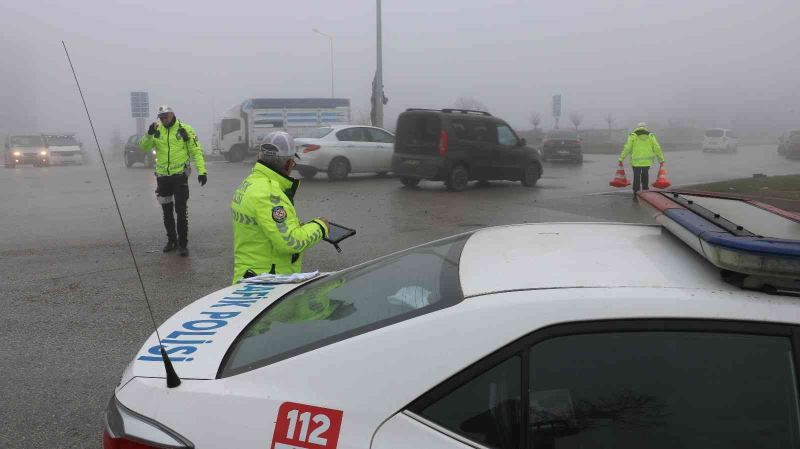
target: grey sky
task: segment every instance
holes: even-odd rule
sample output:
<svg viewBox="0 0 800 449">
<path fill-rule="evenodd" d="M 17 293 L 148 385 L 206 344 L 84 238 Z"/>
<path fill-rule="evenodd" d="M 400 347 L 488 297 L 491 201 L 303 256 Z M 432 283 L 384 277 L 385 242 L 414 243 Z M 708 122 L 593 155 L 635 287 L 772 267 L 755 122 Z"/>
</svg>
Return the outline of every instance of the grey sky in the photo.
<svg viewBox="0 0 800 449">
<path fill-rule="evenodd" d="M 625 128 L 640 120 L 659 121 L 694 119 L 724 122 L 735 118 L 800 119 L 799 71 L 800 3 L 796 0 L 682 0 L 664 1 L 578 0 L 557 2 L 513 0 L 384 0 L 384 48 L 387 126 L 392 127 L 397 114 L 407 107 L 449 107 L 459 96 L 474 96 L 487 104 L 492 112 L 525 129 L 532 110 L 549 117 L 551 95 L 563 93 L 566 111 L 580 110 L 586 115 L 585 126 L 604 127 L 603 117 L 611 111 Z M 127 107 L 129 90 L 149 90 L 152 104 L 171 103 L 180 117 L 196 126 L 208 145 L 213 107 L 218 113 L 249 97 L 329 96 L 329 42 L 311 31 L 315 27 L 335 37 L 336 95 L 351 99 L 356 114 L 368 115 L 370 87 L 375 67 L 374 0 L 289 2 L 229 0 L 222 2 L 169 2 L 109 1 L 48 2 L 33 0 L 21 2 L 3 2 L 0 83 L 0 133 L 33 111 L 36 121 L 22 120 L 36 131 L 88 131 L 60 41 L 68 43 L 91 109 L 104 139 L 116 128 L 126 137 L 135 129 Z"/>
</svg>

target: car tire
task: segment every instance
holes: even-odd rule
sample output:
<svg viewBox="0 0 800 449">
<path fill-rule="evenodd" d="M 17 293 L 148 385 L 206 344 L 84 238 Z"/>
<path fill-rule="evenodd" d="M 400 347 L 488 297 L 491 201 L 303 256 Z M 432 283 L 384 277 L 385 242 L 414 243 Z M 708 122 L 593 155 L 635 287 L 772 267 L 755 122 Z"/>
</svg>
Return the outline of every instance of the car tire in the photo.
<svg viewBox="0 0 800 449">
<path fill-rule="evenodd" d="M 239 145 L 232 147 L 228 154 L 228 160 L 231 162 L 240 162 L 244 160 L 246 153 L 246 147 Z"/>
<path fill-rule="evenodd" d="M 522 183 L 525 187 L 531 187 L 535 186 L 541 176 L 542 171 L 539 165 L 535 163 L 531 163 L 524 168 L 520 179 Z"/>
<path fill-rule="evenodd" d="M 410 177 L 409 177 L 404 176 L 400 178 L 402 184 L 407 187 L 417 187 L 421 180 L 420 178 Z"/>
<path fill-rule="evenodd" d="M 327 175 L 330 181 L 339 181 L 343 180 L 347 178 L 350 170 L 349 162 L 345 158 L 337 157 L 332 160 L 329 164 L 327 171 Z"/>
<path fill-rule="evenodd" d="M 574 161 L 577 164 L 583 164 L 584 160 L 584 157 L 582 153 L 581 155 L 577 156 Z"/>
<path fill-rule="evenodd" d="M 144 162 L 144 166 L 148 168 L 150 168 L 154 167 L 154 157 L 150 155 L 146 156 L 145 157 Z"/>
<path fill-rule="evenodd" d="M 445 184 L 448 191 L 459 192 L 465 190 L 468 184 L 469 178 L 469 173 L 466 167 L 462 165 L 458 165 L 453 167 L 448 174 Z"/>
<path fill-rule="evenodd" d="M 124 163 L 127 168 L 131 168 L 134 162 L 131 159 L 128 153 L 126 152 L 124 155 Z"/>
<path fill-rule="evenodd" d="M 312 167 L 303 166 L 301 167 L 297 167 L 297 169 L 301 176 L 306 179 L 310 179 L 315 177 L 318 172 L 318 170 Z"/>
</svg>

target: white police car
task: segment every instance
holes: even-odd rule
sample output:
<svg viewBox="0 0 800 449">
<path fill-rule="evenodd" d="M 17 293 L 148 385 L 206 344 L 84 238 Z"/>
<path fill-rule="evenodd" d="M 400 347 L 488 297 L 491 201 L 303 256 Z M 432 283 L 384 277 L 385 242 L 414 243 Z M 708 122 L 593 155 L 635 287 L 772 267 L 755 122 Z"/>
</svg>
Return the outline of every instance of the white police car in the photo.
<svg viewBox="0 0 800 449">
<path fill-rule="evenodd" d="M 646 193 L 641 198 L 656 208 L 661 226 L 609 224 L 536 224 L 490 228 L 434 242 L 297 285 L 238 284 L 207 296 L 186 307 L 159 327 L 162 342 L 182 383 L 168 389 L 156 335 L 149 339 L 126 370 L 108 407 L 104 440 L 105 448 L 261 448 L 286 449 L 379 448 L 800 448 L 798 381 L 800 357 L 800 300 L 796 296 L 800 266 L 797 217 L 749 203 L 695 196 Z M 747 210 L 747 226 L 726 220 L 719 210 L 735 215 L 736 209 Z M 764 225 L 777 235 L 759 233 Z"/>
</svg>

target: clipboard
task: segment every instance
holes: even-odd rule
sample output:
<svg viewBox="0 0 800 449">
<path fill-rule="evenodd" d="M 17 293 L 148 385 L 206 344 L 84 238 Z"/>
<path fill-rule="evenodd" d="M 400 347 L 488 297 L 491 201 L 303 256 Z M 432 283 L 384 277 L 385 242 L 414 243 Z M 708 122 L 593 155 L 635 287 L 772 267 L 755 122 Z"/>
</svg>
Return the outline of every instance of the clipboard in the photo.
<svg viewBox="0 0 800 449">
<path fill-rule="evenodd" d="M 327 236 L 322 240 L 324 240 L 332 244 L 340 254 L 342 251 L 338 244 L 342 241 L 355 235 L 356 234 L 356 230 L 342 226 L 332 222 L 328 222 L 329 227 L 329 231 Z"/>
</svg>

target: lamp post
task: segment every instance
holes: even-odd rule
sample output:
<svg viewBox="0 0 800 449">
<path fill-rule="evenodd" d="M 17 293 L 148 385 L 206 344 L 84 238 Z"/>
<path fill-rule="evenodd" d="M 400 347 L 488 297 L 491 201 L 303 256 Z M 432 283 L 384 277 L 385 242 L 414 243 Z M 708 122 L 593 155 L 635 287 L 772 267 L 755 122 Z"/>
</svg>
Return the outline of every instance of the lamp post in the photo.
<svg viewBox="0 0 800 449">
<path fill-rule="evenodd" d="M 333 42 L 333 38 L 332 36 L 322 32 L 315 27 L 312 31 L 316 33 L 329 39 L 330 48 L 331 82 L 331 98 L 334 98 L 334 59 Z"/>
</svg>

